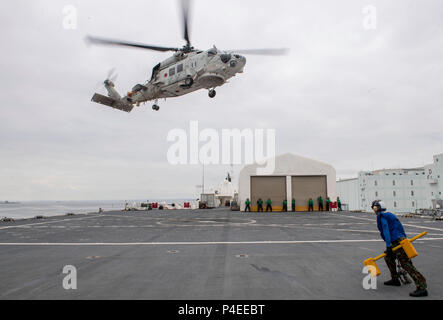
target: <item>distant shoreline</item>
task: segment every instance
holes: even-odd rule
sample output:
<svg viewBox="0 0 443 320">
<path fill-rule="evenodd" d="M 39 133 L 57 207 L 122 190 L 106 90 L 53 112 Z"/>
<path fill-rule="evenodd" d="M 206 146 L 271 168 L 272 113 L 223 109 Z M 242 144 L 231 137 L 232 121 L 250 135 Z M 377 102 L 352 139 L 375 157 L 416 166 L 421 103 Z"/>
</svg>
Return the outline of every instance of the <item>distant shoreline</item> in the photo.
<svg viewBox="0 0 443 320">
<path fill-rule="evenodd" d="M 82 201 L 59 201 L 34 201 L 0 202 L 0 220 L 4 218 L 8 218 L 16 220 L 33 219 L 38 216 L 49 217 L 58 216 L 60 217 L 65 216 L 70 213 L 76 214 L 81 214 L 98 213 L 100 207 L 104 212 L 113 211 L 120 211 L 125 209 L 126 202 L 130 208 L 139 207 L 141 203 L 147 201 L 133 200 L 104 200 L 92 201 L 88 200 Z M 188 199 L 162 199 L 154 201 L 160 204 L 163 203 L 168 204 L 173 203 L 183 205 L 181 204 Z"/>
</svg>

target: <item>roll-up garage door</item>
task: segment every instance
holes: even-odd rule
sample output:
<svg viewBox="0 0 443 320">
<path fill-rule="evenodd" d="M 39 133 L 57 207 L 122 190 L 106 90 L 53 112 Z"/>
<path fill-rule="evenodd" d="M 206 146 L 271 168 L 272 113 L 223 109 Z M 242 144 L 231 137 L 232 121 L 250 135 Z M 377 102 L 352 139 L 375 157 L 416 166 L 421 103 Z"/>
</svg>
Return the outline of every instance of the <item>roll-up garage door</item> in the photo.
<svg viewBox="0 0 443 320">
<path fill-rule="evenodd" d="M 286 199 L 286 176 L 251 176 L 251 203 L 252 211 L 257 211 L 257 201 L 260 197 L 263 201 L 263 206 L 266 211 L 266 201 L 269 197 L 272 201 L 273 211 L 282 211 L 282 206 L 283 200 Z"/>
<path fill-rule="evenodd" d="M 326 176 L 292 176 L 291 186 L 292 198 L 296 198 L 296 211 L 308 211 L 308 201 L 311 197 L 314 201 L 314 210 L 318 210 L 318 205 L 317 198 L 321 195 L 325 202 L 327 195 L 327 183 Z"/>
</svg>

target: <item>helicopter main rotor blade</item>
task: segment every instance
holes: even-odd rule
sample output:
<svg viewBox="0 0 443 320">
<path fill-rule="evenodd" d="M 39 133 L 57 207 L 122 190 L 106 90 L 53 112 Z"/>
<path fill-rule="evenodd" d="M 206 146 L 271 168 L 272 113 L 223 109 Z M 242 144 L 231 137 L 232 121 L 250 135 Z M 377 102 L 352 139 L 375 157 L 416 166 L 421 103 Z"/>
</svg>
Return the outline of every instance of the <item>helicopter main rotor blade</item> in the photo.
<svg viewBox="0 0 443 320">
<path fill-rule="evenodd" d="M 240 54 L 251 55 L 263 55 L 278 56 L 285 55 L 289 52 L 289 48 L 281 48 L 279 49 L 255 49 L 235 50 L 229 50 L 229 52 L 232 52 Z"/>
<path fill-rule="evenodd" d="M 90 43 L 98 45 L 108 45 L 121 46 L 137 48 L 145 49 L 164 52 L 169 51 L 180 51 L 180 49 L 179 48 L 167 47 L 156 46 L 138 43 L 129 42 L 109 39 L 102 38 L 98 38 L 89 36 L 85 39 Z"/>
<path fill-rule="evenodd" d="M 189 47 L 191 47 L 191 45 L 189 33 L 189 16 L 190 6 L 191 0 L 181 0 L 182 10 L 182 16 L 184 28 L 184 39 L 186 40 L 188 48 Z"/>
</svg>

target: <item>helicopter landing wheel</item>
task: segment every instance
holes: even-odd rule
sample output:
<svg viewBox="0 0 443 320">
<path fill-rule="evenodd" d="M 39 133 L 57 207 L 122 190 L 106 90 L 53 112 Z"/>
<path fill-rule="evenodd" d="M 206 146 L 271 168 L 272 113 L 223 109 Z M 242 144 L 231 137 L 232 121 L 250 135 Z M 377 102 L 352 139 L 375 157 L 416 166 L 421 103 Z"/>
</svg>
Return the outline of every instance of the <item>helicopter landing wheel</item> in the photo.
<svg viewBox="0 0 443 320">
<path fill-rule="evenodd" d="M 152 107 L 153 110 L 155 111 L 159 111 L 160 107 L 158 105 L 154 104 Z"/>
<path fill-rule="evenodd" d="M 208 94 L 210 98 L 214 98 L 216 95 L 216 91 L 214 89 L 210 89 Z"/>
</svg>

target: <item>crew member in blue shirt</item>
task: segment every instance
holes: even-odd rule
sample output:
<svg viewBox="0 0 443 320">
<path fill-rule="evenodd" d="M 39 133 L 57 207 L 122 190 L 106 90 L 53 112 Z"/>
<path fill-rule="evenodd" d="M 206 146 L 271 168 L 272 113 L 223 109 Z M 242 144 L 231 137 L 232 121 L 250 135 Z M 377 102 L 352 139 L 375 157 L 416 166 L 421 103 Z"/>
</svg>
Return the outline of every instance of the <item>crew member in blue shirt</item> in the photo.
<svg viewBox="0 0 443 320">
<path fill-rule="evenodd" d="M 416 290 L 410 293 L 410 296 L 415 297 L 428 296 L 426 279 L 423 276 L 413 265 L 411 259 L 408 257 L 403 248 L 400 248 L 395 251 L 392 251 L 393 248 L 399 245 L 401 241 L 407 237 L 403 227 L 399 220 L 393 213 L 387 212 L 383 201 L 379 200 L 373 201 L 371 206 L 377 216 L 377 226 L 383 239 L 386 243 L 385 260 L 391 274 L 391 280 L 384 282 L 385 285 L 394 286 L 400 286 L 401 284 L 397 270 L 395 261 L 398 259 L 402 267 L 412 278 L 416 286 Z"/>
</svg>

